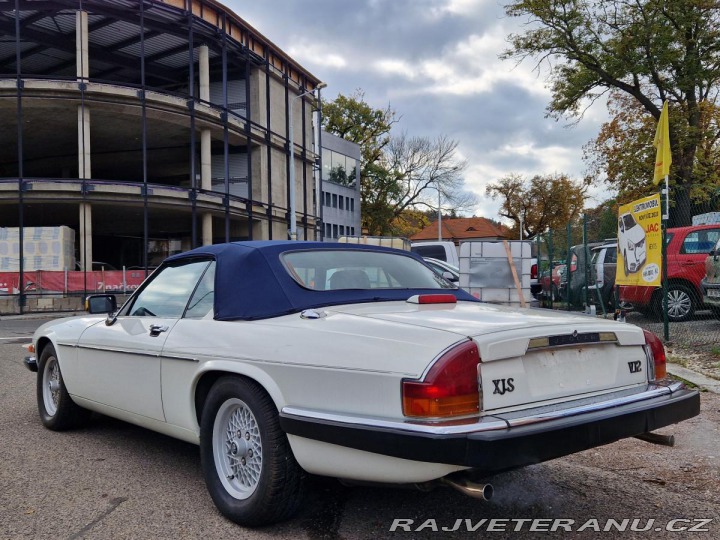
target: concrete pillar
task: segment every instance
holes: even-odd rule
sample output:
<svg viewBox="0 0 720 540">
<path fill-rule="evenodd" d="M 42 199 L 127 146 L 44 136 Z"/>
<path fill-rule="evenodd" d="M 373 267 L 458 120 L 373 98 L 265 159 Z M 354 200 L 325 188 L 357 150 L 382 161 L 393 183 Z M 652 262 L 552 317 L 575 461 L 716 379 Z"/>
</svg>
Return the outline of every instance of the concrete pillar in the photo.
<svg viewBox="0 0 720 540">
<path fill-rule="evenodd" d="M 79 208 L 79 221 L 80 225 L 79 229 L 80 243 L 80 270 L 92 271 L 92 262 L 93 258 L 92 247 L 92 206 L 88 203 L 80 203 Z"/>
<path fill-rule="evenodd" d="M 203 45 L 198 48 L 199 54 L 199 88 L 200 92 L 199 96 L 201 100 L 209 102 L 210 100 L 210 92 L 209 49 L 207 45 Z"/>
<path fill-rule="evenodd" d="M 88 179 L 92 177 L 91 172 L 91 154 L 90 125 L 90 109 L 86 106 L 79 105 L 77 109 L 78 115 L 78 178 L 83 179 Z"/>
<path fill-rule="evenodd" d="M 88 28 L 88 13 L 85 11 L 76 11 L 76 72 L 78 80 L 88 79 L 89 75 L 89 65 L 88 42 L 89 33 Z"/>
<path fill-rule="evenodd" d="M 201 130 L 201 188 L 205 190 L 212 190 L 211 150 L 211 134 L 210 130 Z M 209 49 L 207 45 L 202 45 L 198 47 L 199 57 L 199 94 L 200 100 L 210 102 L 210 82 L 209 59 Z M 208 245 L 212 244 L 213 237 L 212 226 L 212 216 L 209 212 L 202 215 L 202 241 L 203 245 Z"/>
<path fill-rule="evenodd" d="M 201 188 L 205 190 L 212 190 L 212 185 L 211 149 L 211 134 L 210 130 L 201 130 L 201 139 Z M 205 213 L 202 217 L 202 231 L 203 245 L 208 245 L 212 244 L 213 235 L 212 228 L 212 217 L 210 213 Z"/>
<path fill-rule="evenodd" d="M 202 245 L 212 245 L 213 241 L 212 228 L 212 215 L 210 212 L 202 213 Z"/>
</svg>

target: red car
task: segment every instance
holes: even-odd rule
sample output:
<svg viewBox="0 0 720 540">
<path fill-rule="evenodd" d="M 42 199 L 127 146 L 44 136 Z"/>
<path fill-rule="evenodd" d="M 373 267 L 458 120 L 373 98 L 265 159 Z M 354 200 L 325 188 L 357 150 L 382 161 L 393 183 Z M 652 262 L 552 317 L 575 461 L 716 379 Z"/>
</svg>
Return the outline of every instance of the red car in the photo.
<svg viewBox="0 0 720 540">
<path fill-rule="evenodd" d="M 668 229 L 667 238 L 668 282 L 668 319 L 673 322 L 684 321 L 691 318 L 696 310 L 703 307 L 700 284 L 705 274 L 705 260 L 720 236 L 720 224 L 709 224 Z M 658 315 L 662 314 L 662 290 L 658 287 L 632 286 L 620 286 L 620 300 L 632 304 L 640 313 Z"/>
</svg>

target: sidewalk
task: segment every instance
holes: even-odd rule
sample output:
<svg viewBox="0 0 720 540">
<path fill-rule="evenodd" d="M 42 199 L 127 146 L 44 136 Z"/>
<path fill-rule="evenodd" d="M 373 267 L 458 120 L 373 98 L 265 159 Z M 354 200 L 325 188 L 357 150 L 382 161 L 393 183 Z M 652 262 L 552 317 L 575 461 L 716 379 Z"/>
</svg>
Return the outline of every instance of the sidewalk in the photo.
<svg viewBox="0 0 720 540">
<path fill-rule="evenodd" d="M 701 389 L 706 390 L 713 393 L 720 394 L 720 380 L 709 378 L 704 375 L 673 363 L 667 363 L 667 372 L 683 379 L 697 386 Z"/>
</svg>

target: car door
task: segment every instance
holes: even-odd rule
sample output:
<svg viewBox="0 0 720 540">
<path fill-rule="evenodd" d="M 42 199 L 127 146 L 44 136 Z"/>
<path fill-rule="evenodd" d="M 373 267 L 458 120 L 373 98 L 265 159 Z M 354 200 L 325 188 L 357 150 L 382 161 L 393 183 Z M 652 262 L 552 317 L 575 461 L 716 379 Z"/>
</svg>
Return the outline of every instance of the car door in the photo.
<svg viewBox="0 0 720 540">
<path fill-rule="evenodd" d="M 82 335 L 78 343 L 78 364 L 80 376 L 79 396 L 110 407 L 156 420 L 165 421 L 161 393 L 161 364 L 160 355 L 168 335 L 187 308 L 188 301 L 203 274 L 211 263 L 207 260 L 192 260 L 160 267 L 120 311 L 116 319 L 90 327 Z"/>
<path fill-rule="evenodd" d="M 720 237 L 720 227 L 716 228 L 705 228 L 688 232 L 683 241 L 676 257 L 676 263 L 679 269 L 680 276 L 675 276 L 684 278 L 693 283 L 698 293 L 700 283 L 705 274 L 705 261 L 709 253 Z"/>
</svg>

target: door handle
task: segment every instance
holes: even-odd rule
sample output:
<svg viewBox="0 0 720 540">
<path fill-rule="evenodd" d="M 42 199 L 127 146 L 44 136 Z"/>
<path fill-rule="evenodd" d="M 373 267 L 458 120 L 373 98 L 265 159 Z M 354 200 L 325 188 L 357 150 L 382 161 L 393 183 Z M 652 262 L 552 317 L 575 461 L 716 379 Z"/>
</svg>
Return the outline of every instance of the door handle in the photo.
<svg viewBox="0 0 720 540">
<path fill-rule="evenodd" d="M 165 332 L 168 330 L 168 326 L 164 325 L 160 325 L 152 324 L 154 325 L 150 325 L 150 336 L 155 337 L 159 336 L 161 332 Z"/>
</svg>

